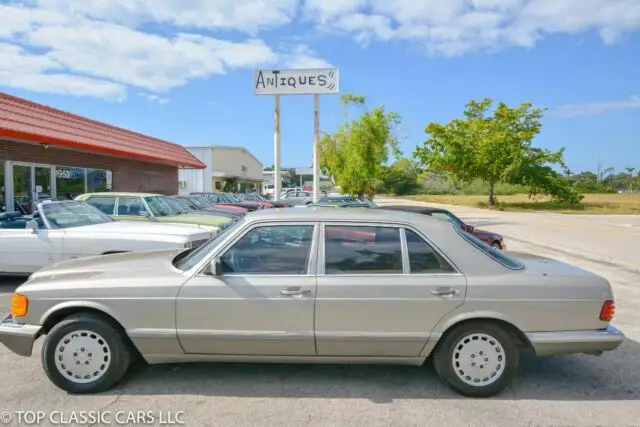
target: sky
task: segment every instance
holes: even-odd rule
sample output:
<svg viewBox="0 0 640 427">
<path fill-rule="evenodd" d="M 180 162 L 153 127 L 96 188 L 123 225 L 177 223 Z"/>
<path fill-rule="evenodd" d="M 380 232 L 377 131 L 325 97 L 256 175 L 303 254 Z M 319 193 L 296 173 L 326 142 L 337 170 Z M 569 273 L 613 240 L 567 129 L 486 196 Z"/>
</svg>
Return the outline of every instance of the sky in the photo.
<svg viewBox="0 0 640 427">
<path fill-rule="evenodd" d="M 0 91 L 184 145 L 245 145 L 266 167 L 273 164 L 273 97 L 252 94 L 253 69 L 338 67 L 340 71 L 340 92 L 366 96 L 368 107 L 382 106 L 401 115 L 401 150 L 408 155 L 427 138 L 423 130 L 429 122 L 445 123 L 461 115 L 468 100 L 489 97 L 515 107 L 525 101 L 546 109 L 543 128 L 533 145 L 556 150 L 564 146 L 567 165 L 574 171 L 613 167 L 617 173 L 630 166 L 640 170 L 640 0 L 120 0 L 0 0 Z M 310 95 L 281 96 L 282 164 L 287 167 L 312 165 L 313 101 Z M 340 121 L 339 95 L 320 96 L 320 125 L 323 131 L 333 131 Z"/>
</svg>

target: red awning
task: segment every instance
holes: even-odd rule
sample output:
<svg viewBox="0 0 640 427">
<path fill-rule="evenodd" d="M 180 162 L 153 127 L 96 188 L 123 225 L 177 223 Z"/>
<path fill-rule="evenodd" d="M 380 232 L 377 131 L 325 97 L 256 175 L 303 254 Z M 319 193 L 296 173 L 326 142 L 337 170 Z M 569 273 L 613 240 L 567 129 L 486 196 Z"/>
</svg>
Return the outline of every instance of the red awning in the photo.
<svg viewBox="0 0 640 427">
<path fill-rule="evenodd" d="M 179 145 L 82 117 L 0 92 L 0 137 L 23 140 L 65 148 L 70 148 L 89 152 L 123 157 L 143 161 L 180 167 L 201 169 L 207 167 L 183 147 Z"/>
</svg>

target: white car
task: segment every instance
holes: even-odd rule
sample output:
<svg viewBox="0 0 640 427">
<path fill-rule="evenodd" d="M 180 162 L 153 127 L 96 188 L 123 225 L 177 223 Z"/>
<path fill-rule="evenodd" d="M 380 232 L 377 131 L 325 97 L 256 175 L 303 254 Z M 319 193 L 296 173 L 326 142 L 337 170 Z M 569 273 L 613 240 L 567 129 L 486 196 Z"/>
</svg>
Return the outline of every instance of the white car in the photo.
<svg viewBox="0 0 640 427">
<path fill-rule="evenodd" d="M 25 217 L 18 213 L 7 213 L 0 215 L 0 274 L 30 274 L 44 266 L 67 260 L 85 257 L 125 252 L 198 247 L 213 237 L 218 233 L 187 226 L 149 222 L 137 222 L 115 221 L 87 203 L 82 201 L 40 202 L 33 217 Z"/>
</svg>

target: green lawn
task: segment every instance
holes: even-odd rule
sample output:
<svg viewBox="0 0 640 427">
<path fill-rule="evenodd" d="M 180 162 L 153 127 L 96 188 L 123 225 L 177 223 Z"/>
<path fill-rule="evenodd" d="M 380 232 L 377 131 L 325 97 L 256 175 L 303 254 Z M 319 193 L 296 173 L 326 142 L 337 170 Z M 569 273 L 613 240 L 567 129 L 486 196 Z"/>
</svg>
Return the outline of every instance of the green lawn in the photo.
<svg viewBox="0 0 640 427">
<path fill-rule="evenodd" d="M 561 213 L 584 214 L 640 214 L 640 194 L 587 194 L 581 203 L 577 204 L 560 203 L 544 198 L 536 200 L 529 199 L 527 194 L 518 194 L 514 195 L 496 196 L 498 204 L 494 209 L 506 211 L 551 211 Z M 435 203 L 469 206 L 474 207 L 487 207 L 487 195 L 418 195 L 405 197 L 409 199 Z"/>
</svg>

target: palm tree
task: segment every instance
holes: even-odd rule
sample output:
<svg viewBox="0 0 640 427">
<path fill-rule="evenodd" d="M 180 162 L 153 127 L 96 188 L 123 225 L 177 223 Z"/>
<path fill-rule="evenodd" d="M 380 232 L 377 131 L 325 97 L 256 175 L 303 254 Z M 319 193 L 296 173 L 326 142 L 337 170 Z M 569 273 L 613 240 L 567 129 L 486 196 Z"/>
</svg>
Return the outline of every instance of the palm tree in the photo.
<svg viewBox="0 0 640 427">
<path fill-rule="evenodd" d="M 633 173 L 635 169 L 635 167 L 625 167 L 626 170 L 629 174 L 629 191 L 632 192 L 633 192 Z"/>
</svg>

